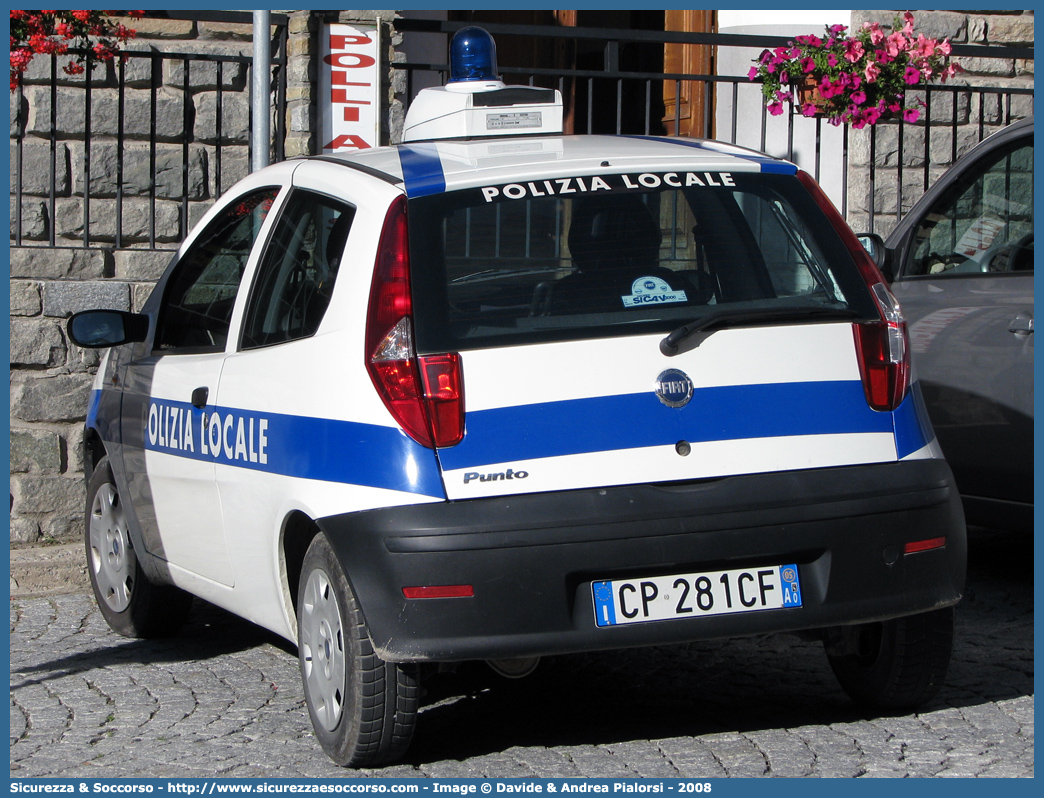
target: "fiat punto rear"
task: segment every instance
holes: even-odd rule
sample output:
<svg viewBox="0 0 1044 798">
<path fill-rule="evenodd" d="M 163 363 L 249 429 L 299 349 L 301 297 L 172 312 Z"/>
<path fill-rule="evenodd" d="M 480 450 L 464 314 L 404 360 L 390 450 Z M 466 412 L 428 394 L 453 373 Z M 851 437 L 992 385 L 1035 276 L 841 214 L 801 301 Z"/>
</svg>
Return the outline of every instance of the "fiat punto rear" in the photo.
<svg viewBox="0 0 1044 798">
<path fill-rule="evenodd" d="M 340 764 L 371 765 L 402 756 L 414 731 L 420 683 L 442 664 L 478 659 L 520 676 L 546 655 L 775 632 L 819 635 L 843 689 L 862 704 L 890 708 L 914 706 L 935 694 L 945 674 L 965 568 L 964 517 L 911 370 L 903 314 L 880 274 L 815 182 L 791 164 L 717 142 L 645 137 L 539 135 L 427 141 L 279 164 L 254 174 L 218 203 L 181 249 L 140 315 L 95 310 L 72 318 L 69 332 L 81 345 L 112 346 L 99 369 L 87 425 L 87 462 L 92 466 L 84 537 L 98 604 L 114 629 L 133 636 L 168 632 L 184 618 L 190 593 L 227 608 L 297 643 L 307 705 L 320 743 Z M 554 111 L 553 92 L 500 86 L 468 93 L 468 112 L 526 128 Z"/>
</svg>

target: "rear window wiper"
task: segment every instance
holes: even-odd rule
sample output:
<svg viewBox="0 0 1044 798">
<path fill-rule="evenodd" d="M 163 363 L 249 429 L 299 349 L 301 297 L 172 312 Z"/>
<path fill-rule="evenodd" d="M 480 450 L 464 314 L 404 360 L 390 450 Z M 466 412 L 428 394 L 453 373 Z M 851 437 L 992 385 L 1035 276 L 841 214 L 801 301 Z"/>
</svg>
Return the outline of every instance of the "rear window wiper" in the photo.
<svg viewBox="0 0 1044 798">
<path fill-rule="evenodd" d="M 681 343 L 695 334 L 716 328 L 755 323 L 762 323 L 778 320 L 795 320 L 824 317 L 843 319 L 857 318 L 861 314 L 848 307 L 791 307 L 723 308 L 717 309 L 702 317 L 677 328 L 660 341 L 659 349 L 665 356 L 673 356 L 679 353 Z"/>
</svg>

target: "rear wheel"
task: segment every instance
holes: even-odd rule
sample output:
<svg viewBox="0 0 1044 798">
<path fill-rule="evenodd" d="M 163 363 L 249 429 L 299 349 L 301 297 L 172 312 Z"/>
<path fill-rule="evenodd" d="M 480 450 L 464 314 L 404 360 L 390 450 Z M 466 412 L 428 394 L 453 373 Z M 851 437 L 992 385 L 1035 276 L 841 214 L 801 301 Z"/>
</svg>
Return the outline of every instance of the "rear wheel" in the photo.
<svg viewBox="0 0 1044 798">
<path fill-rule="evenodd" d="M 857 703 L 871 708 L 893 710 L 914 708 L 932 698 L 942 685 L 950 661 L 954 631 L 954 611 L 952 607 L 876 623 L 840 628 L 827 638 L 826 647 L 828 658 L 836 677 L 847 694 Z"/>
<path fill-rule="evenodd" d="M 298 600 L 298 644 L 300 665 L 307 705 L 315 734 L 326 753 L 340 766 L 367 767 L 396 760 L 404 754 L 410 743 L 416 722 L 419 691 L 415 667 L 385 662 L 374 652 L 363 617 L 343 570 L 326 538 L 320 533 L 310 544 L 303 561 Z"/>
<path fill-rule="evenodd" d="M 129 533 L 126 513 L 106 456 L 96 466 L 87 491 L 85 526 L 85 544 L 89 576 L 97 603 L 109 626 L 119 634 L 129 637 L 157 637 L 173 633 L 184 623 L 190 612 L 192 596 L 175 587 L 155 584 L 146 577 L 137 558 Z"/>
</svg>

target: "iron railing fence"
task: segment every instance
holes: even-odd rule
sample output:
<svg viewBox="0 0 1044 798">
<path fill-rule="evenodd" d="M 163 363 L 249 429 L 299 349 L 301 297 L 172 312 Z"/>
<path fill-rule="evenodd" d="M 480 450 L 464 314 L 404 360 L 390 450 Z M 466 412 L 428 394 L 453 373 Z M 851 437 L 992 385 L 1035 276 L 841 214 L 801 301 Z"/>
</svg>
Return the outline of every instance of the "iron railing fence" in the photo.
<svg viewBox="0 0 1044 798">
<path fill-rule="evenodd" d="M 59 72 L 57 56 L 50 56 L 50 78 L 26 82 L 15 90 L 12 105 L 11 136 L 12 246 L 157 247 L 157 243 L 177 244 L 212 200 L 249 171 L 252 55 L 193 52 L 126 51 L 92 72 L 93 53 L 84 52 L 86 72 L 75 81 Z M 273 161 L 284 159 L 287 71 L 287 15 L 271 15 L 278 32 L 272 51 L 272 91 L 274 100 Z M 160 221 L 159 204 L 177 205 L 176 233 L 171 233 L 170 212 Z M 41 223 L 27 226 L 28 206 L 42 204 Z M 72 222 L 71 215 L 81 215 L 79 226 Z M 196 124 L 205 115 L 207 124 Z"/>
<path fill-rule="evenodd" d="M 603 52 L 601 69 L 520 68 L 502 62 L 497 65 L 505 81 L 559 89 L 565 98 L 571 88 L 575 106 L 585 109 L 583 114 L 573 117 L 574 133 L 655 134 L 657 98 L 674 96 L 673 129 L 679 130 L 684 83 L 692 83 L 712 100 L 702 103 L 703 114 L 693 135 L 746 146 L 794 161 L 820 181 L 824 167 L 841 171 L 841 212 L 847 216 L 849 200 L 848 182 L 853 130 L 841 125 L 839 161 L 823 162 L 824 135 L 831 126 L 822 119 L 807 119 L 792 112 L 782 121 L 772 118 L 761 100 L 760 85 L 740 75 L 621 71 L 622 53 L 629 47 L 662 47 L 670 44 L 714 46 L 720 65 L 722 53 L 757 52 L 791 42 L 787 37 L 481 23 L 498 40 L 509 37 L 544 37 Z M 894 180 L 897 200 L 891 213 L 870 213 L 867 220 L 872 233 L 875 217 L 892 216 L 897 222 L 909 207 L 903 200 L 904 182 L 915 176 L 923 193 L 939 174 L 939 138 L 949 138 L 950 163 L 970 145 L 958 135 L 958 128 L 972 127 L 980 140 L 994 130 L 1032 113 L 1033 87 L 967 85 L 959 81 L 919 88 L 925 103 L 921 123 L 896 122 L 867 128 L 869 155 L 866 177 L 867 207 L 875 209 L 880 170 L 879 141 L 885 128 L 894 129 L 898 168 Z M 406 72 L 406 103 L 425 85 L 444 83 L 449 74 L 449 64 L 404 61 L 393 66 Z M 1033 47 L 952 45 L 954 58 L 1033 60 Z M 450 35 L 471 23 L 400 18 L 394 25 L 403 33 L 440 33 Z M 812 142 L 811 158 L 794 145 L 799 138 Z M 750 140 L 751 115 L 760 136 Z M 912 172 L 905 165 L 909 159 L 919 164 Z M 603 127 L 606 118 L 616 120 L 610 130 Z M 911 130 L 924 130 L 924 135 L 911 136 Z M 912 147 L 921 152 L 910 158 Z M 601 106 L 612 105 L 607 114 Z M 600 129 L 594 120 L 604 121 Z M 1024 98 L 1023 107 L 1015 107 Z"/>
<path fill-rule="evenodd" d="M 243 174 L 239 162 L 249 163 L 249 137 L 223 130 L 226 117 L 250 113 L 250 55 L 127 51 L 104 78 L 59 79 L 58 61 L 51 57 L 49 79 L 17 88 L 13 102 L 11 129 L 12 245 L 147 246 L 180 241 L 198 212 Z M 848 181 L 853 132 L 846 126 L 835 132 L 820 119 L 770 117 L 760 100 L 760 89 L 744 75 L 692 74 L 621 70 L 630 47 L 662 48 L 666 44 L 713 45 L 720 65 L 723 53 L 751 52 L 788 43 L 784 37 L 492 24 L 484 26 L 498 37 L 549 37 L 602 54 L 600 69 L 519 68 L 501 62 L 500 71 L 507 81 L 569 90 L 582 114 L 574 117 L 575 132 L 652 133 L 665 96 L 674 96 L 674 129 L 680 123 L 683 87 L 689 82 L 713 99 L 705 103 L 695 134 L 751 147 L 796 161 L 818 179 L 840 170 L 842 214 L 848 214 Z M 899 199 L 889 213 L 897 222 L 904 210 L 904 185 L 925 191 L 940 170 L 938 154 L 948 146 L 950 162 L 969 145 L 957 133 L 970 127 L 979 140 L 997 127 L 1032 113 L 1033 88 L 948 84 L 926 88 L 924 118 L 931 123 L 878 125 L 867 130 L 869 157 L 864 187 L 870 209 L 877 206 L 882 129 L 891 128 L 889 144 L 902 168 L 887 173 Z M 286 118 L 287 42 L 286 15 L 271 15 L 280 32 L 273 53 L 273 91 L 275 99 L 273 161 L 283 160 Z M 444 84 L 449 64 L 406 62 L 393 65 L 406 72 L 406 102 L 413 98 L 420 82 Z M 1033 61 L 1033 48 L 954 45 L 953 56 Z M 451 34 L 466 23 L 399 19 L 394 24 L 399 31 Z M 204 153 L 207 186 L 203 196 L 190 197 L 193 149 Z M 196 137 L 197 100 L 204 91 L 211 96 L 214 129 Z M 72 234 L 57 223 L 59 206 L 74 198 L 83 205 L 72 210 L 83 220 Z M 176 203 L 180 229 L 175 237 L 159 229 L 157 208 Z M 132 132 L 126 122 L 129 92 L 139 105 L 141 92 L 147 93 L 147 124 L 136 118 Z M 115 123 L 108 119 L 99 131 L 92 108 L 103 95 L 108 107 L 115 93 Z M 146 158 L 146 179 L 127 187 L 128 157 Z M 180 102 L 181 123 L 176 143 L 163 127 L 172 105 Z M 83 129 L 73 130 L 59 117 L 59 108 L 82 111 Z M 27 203 L 42 204 L 42 223 L 27 231 Z M 139 208 L 129 232 L 126 216 L 131 202 L 148 202 L 143 227 Z M 25 162 L 29 146 L 48 150 L 42 167 L 38 158 Z M 96 165 L 102 145 L 114 149 L 116 156 Z M 70 144 L 82 148 L 82 157 L 73 160 L 65 150 Z M 830 136 L 835 151 L 824 161 L 824 143 Z M 168 159 L 172 143 L 180 148 L 180 161 Z M 92 190 L 92 182 L 109 188 Z M 38 103 L 31 109 L 28 94 Z"/>
</svg>

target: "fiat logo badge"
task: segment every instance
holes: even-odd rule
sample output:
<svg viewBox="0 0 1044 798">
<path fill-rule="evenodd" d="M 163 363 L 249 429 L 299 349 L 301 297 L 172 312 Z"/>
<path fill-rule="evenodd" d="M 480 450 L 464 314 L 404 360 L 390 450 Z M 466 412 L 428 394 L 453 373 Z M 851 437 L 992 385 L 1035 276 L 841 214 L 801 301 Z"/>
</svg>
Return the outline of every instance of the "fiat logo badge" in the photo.
<svg viewBox="0 0 1044 798">
<path fill-rule="evenodd" d="M 656 380 L 655 392 L 660 401 L 669 407 L 678 408 L 687 405 L 692 398 L 694 390 L 694 385 L 690 377 L 682 371 L 677 369 L 667 369 L 659 374 Z"/>
</svg>

